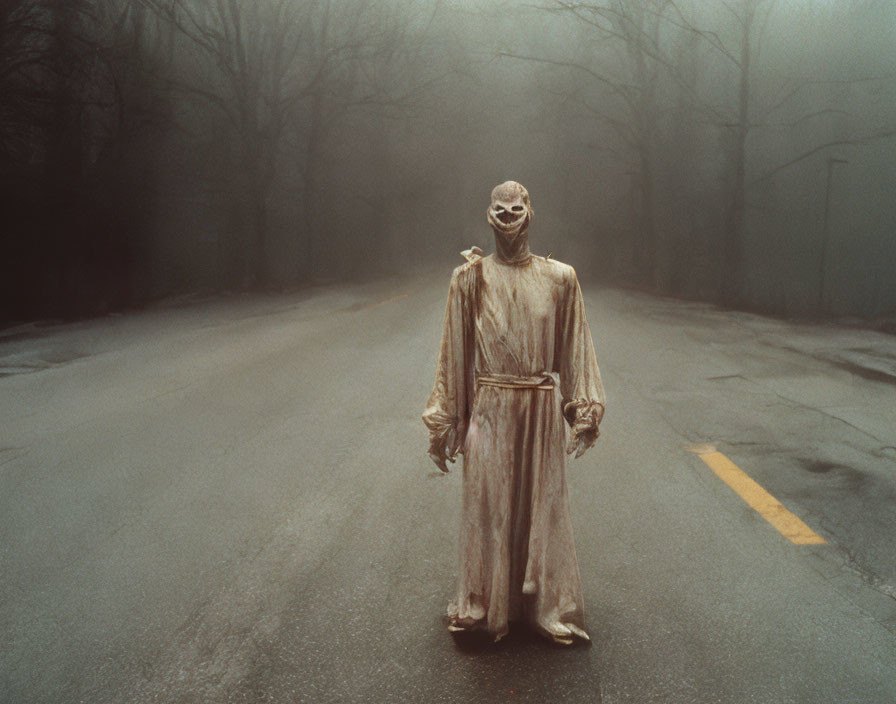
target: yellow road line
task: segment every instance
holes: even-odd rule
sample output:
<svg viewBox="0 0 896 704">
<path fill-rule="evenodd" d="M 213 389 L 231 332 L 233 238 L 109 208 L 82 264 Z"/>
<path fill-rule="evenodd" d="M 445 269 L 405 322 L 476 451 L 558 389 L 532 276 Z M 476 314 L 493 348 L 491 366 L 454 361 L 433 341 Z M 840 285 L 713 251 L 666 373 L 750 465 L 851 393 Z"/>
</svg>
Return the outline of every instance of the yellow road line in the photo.
<svg viewBox="0 0 896 704">
<path fill-rule="evenodd" d="M 409 293 L 405 293 L 393 297 L 388 299 L 365 307 L 360 310 L 372 310 L 378 307 L 400 300 L 409 296 Z"/>
<path fill-rule="evenodd" d="M 813 531 L 795 515 L 789 511 L 776 499 L 738 467 L 723 454 L 717 451 L 697 452 L 702 460 L 745 501 L 779 531 L 783 535 L 795 544 L 826 544 L 825 540 Z"/>
</svg>

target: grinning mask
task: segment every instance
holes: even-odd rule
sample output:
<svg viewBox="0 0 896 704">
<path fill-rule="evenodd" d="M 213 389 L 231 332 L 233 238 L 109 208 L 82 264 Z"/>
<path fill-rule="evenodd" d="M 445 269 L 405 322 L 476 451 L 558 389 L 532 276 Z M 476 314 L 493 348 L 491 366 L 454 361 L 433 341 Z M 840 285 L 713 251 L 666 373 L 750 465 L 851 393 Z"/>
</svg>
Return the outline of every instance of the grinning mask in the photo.
<svg viewBox="0 0 896 704">
<path fill-rule="evenodd" d="M 488 221 L 495 233 L 496 253 L 499 258 L 510 263 L 526 262 L 530 256 L 528 244 L 528 227 L 533 213 L 528 192 L 522 185 L 514 181 L 507 181 L 494 188 L 491 195 L 491 203 L 487 211 Z"/>
</svg>

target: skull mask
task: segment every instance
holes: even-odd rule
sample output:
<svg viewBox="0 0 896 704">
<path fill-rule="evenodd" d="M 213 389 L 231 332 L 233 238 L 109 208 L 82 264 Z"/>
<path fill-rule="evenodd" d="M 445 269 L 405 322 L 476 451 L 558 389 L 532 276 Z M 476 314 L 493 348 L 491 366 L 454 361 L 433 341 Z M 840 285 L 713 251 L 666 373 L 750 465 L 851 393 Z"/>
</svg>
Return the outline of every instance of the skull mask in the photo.
<svg viewBox="0 0 896 704">
<path fill-rule="evenodd" d="M 520 183 L 508 181 L 494 188 L 491 195 L 491 203 L 487 211 L 488 221 L 495 233 L 496 251 L 498 257 L 506 262 L 515 263 L 527 261 L 530 256 L 528 245 L 528 227 L 533 213 L 528 192 Z"/>
</svg>

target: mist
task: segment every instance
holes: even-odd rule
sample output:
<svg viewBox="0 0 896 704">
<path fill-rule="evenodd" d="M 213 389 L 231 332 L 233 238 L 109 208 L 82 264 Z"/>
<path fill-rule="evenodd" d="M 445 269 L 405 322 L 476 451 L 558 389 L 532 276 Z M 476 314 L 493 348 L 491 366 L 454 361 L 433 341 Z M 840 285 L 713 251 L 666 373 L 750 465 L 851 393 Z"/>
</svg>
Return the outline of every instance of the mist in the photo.
<svg viewBox="0 0 896 704">
<path fill-rule="evenodd" d="M 470 245 L 493 249 L 484 214 L 493 185 L 512 178 L 529 188 L 535 213 L 531 234 L 533 250 L 572 263 L 583 280 L 785 314 L 880 317 L 896 308 L 896 139 L 896 4 L 890 0 L 734 0 L 724 3 L 654 0 L 572 3 L 274 0 L 203 2 L 195 0 L 5 0 L 0 9 L 0 167 L 5 255 L 2 259 L 2 321 L 88 316 L 134 307 L 168 296 L 194 292 L 287 291 L 321 281 L 362 279 L 429 269 L 446 274 Z"/>
<path fill-rule="evenodd" d="M 0 0 L 0 624 L 0 702 L 444 702 L 896 702 L 896 197 L 896 0 L 75 0 Z M 525 239 L 535 256 L 477 259 L 471 247 L 495 251 L 487 214 L 492 188 L 512 179 L 532 195 Z M 475 628 L 488 613 L 484 640 L 456 619 L 459 600 Z M 574 643 L 562 615 L 594 640 Z M 498 570 L 484 567 L 510 546 L 512 555 Z M 515 621 L 498 643 L 494 624 Z"/>
</svg>

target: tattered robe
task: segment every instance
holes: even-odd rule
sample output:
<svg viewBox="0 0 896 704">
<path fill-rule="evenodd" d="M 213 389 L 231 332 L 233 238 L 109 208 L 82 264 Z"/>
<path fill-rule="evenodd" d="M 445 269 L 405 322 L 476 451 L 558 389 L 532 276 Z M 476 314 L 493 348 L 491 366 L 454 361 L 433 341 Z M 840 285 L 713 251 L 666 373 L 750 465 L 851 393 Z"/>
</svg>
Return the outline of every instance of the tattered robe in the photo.
<svg viewBox="0 0 896 704">
<path fill-rule="evenodd" d="M 594 432 L 603 414 L 604 393 L 578 281 L 573 267 L 534 254 L 523 262 L 509 263 L 494 255 L 482 257 L 465 253 L 469 260 L 452 273 L 435 384 L 423 416 L 433 438 L 444 437 L 463 454 L 463 490 L 456 599 L 447 607 L 451 630 L 486 630 L 498 639 L 508 632 L 509 621 L 526 620 L 544 634 L 560 640 L 573 634 L 586 639 L 583 600 L 571 524 L 565 470 L 569 424 L 580 431 L 592 424 Z"/>
</svg>

